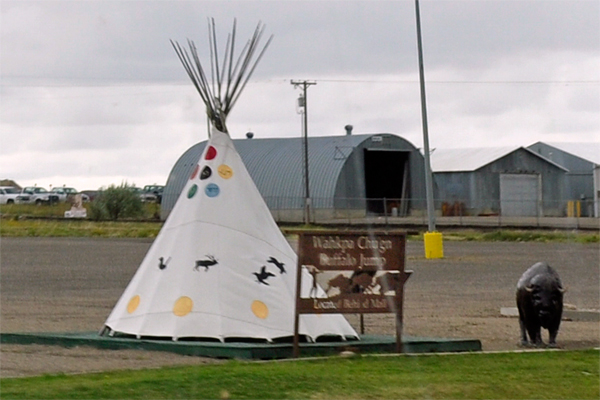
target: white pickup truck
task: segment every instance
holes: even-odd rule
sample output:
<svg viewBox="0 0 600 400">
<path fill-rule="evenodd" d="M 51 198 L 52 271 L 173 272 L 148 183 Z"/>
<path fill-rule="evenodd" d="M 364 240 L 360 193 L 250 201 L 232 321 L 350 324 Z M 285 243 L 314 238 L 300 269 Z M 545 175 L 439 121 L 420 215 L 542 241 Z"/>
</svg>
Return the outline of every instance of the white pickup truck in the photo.
<svg viewBox="0 0 600 400">
<path fill-rule="evenodd" d="M 58 203 L 59 198 L 56 194 L 52 194 L 45 189 L 41 187 L 33 186 L 35 187 L 27 187 L 23 188 L 20 194 L 16 198 L 16 202 L 20 204 L 45 204 Z"/>
<path fill-rule="evenodd" d="M 20 193 L 20 192 L 17 188 L 10 186 L 0 186 L 0 204 L 13 204 L 16 202 L 16 198 Z"/>
<path fill-rule="evenodd" d="M 57 195 L 60 202 L 65 202 L 74 199 L 75 195 L 80 194 L 76 189 L 69 187 L 54 187 L 49 193 Z M 81 194 L 83 202 L 88 202 L 90 197 L 85 194 Z"/>
</svg>

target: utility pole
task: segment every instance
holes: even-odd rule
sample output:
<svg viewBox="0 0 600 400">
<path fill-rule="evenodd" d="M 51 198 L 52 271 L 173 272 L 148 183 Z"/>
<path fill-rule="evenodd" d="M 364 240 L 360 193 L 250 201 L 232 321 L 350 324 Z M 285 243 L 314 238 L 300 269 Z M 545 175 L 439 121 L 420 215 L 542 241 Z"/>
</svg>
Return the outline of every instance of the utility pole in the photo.
<svg viewBox="0 0 600 400">
<path fill-rule="evenodd" d="M 303 147 L 304 169 L 305 196 L 304 207 L 304 224 L 310 224 L 310 215 L 311 203 L 309 187 L 309 175 L 308 152 L 308 140 L 307 97 L 307 88 L 312 85 L 316 85 L 316 81 L 297 81 L 291 80 L 291 83 L 295 88 L 302 87 L 302 93 L 298 100 L 298 107 L 302 110 L 303 116 L 302 126 L 303 130 Z"/>
<path fill-rule="evenodd" d="M 435 232 L 435 211 L 433 201 L 433 188 L 431 172 L 430 155 L 428 132 L 425 85 L 424 68 L 421 33 L 420 18 L 419 1 L 415 0 L 417 39 L 419 65 L 420 87 L 422 119 L 423 135 L 424 149 L 425 172 L 426 192 L 426 197 L 428 220 L 428 232 Z"/>
<path fill-rule="evenodd" d="M 435 232 L 435 212 L 433 192 L 433 182 L 430 159 L 426 102 L 425 83 L 423 55 L 420 18 L 419 0 L 415 0 L 417 38 L 420 82 L 421 105 L 423 133 L 425 172 L 426 197 L 428 220 L 428 231 L 424 237 L 426 258 L 443 258 L 443 250 L 442 237 L 440 233 Z"/>
</svg>

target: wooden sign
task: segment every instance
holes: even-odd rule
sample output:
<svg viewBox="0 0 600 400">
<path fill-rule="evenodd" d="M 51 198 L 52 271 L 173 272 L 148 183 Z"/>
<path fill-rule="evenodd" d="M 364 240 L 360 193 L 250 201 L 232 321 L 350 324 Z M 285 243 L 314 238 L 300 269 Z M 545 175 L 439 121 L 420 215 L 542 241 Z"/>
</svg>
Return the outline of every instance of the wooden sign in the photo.
<svg viewBox="0 0 600 400">
<path fill-rule="evenodd" d="M 405 271 L 405 247 L 406 237 L 404 232 L 311 231 L 301 233 L 299 237 L 296 300 L 295 347 L 297 343 L 299 314 L 350 313 L 358 314 L 373 313 L 396 313 L 398 350 L 402 351 L 400 339 L 402 322 L 403 288 L 412 271 Z M 312 286 L 308 294 L 301 294 L 301 279 L 308 279 L 306 272 L 310 274 Z"/>
</svg>

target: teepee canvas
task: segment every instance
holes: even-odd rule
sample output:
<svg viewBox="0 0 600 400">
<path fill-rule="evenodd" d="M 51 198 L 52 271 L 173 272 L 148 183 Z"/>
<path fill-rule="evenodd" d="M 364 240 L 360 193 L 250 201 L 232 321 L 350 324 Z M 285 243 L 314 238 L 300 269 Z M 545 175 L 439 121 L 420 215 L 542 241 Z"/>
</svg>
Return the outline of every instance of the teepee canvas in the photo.
<svg viewBox="0 0 600 400">
<path fill-rule="evenodd" d="M 174 45 L 183 63 L 206 103 L 212 127 L 209 141 L 174 208 L 137 271 L 105 323 L 103 333 L 177 339 L 192 338 L 209 338 L 221 340 L 242 339 L 261 339 L 269 341 L 293 336 L 297 259 L 296 255 L 274 221 L 266 205 L 235 148 L 225 126 L 225 117 L 238 93 L 225 91 L 223 96 L 208 87 L 192 42 L 190 46 L 196 69 L 186 51 Z M 341 315 L 301 315 L 299 332 L 312 341 L 323 335 L 333 335 L 345 338 L 358 338 L 357 334 Z M 227 73 L 227 84 L 237 81 L 241 91 L 254 66 L 248 71 L 250 59 L 263 30 L 260 25 L 240 58 L 245 66 L 233 74 Z M 232 66 L 233 39 L 227 47 L 223 71 Z M 312 285 L 312 277 L 305 271 L 302 292 L 307 297 Z M 220 88 L 222 83 L 218 77 L 215 87 Z M 216 42 L 211 43 L 216 55 Z"/>
</svg>

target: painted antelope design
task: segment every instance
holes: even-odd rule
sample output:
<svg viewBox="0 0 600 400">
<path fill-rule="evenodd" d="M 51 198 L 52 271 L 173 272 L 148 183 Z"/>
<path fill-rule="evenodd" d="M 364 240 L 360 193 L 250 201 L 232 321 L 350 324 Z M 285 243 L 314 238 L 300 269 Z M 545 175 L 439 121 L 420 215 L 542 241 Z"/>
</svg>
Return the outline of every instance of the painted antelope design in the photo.
<svg viewBox="0 0 600 400">
<path fill-rule="evenodd" d="M 206 255 L 207 259 L 200 260 L 196 260 L 194 270 L 198 271 L 200 267 L 201 267 L 205 268 L 205 272 L 207 272 L 208 271 L 210 266 L 217 265 L 218 261 L 211 255 Z"/>
</svg>

